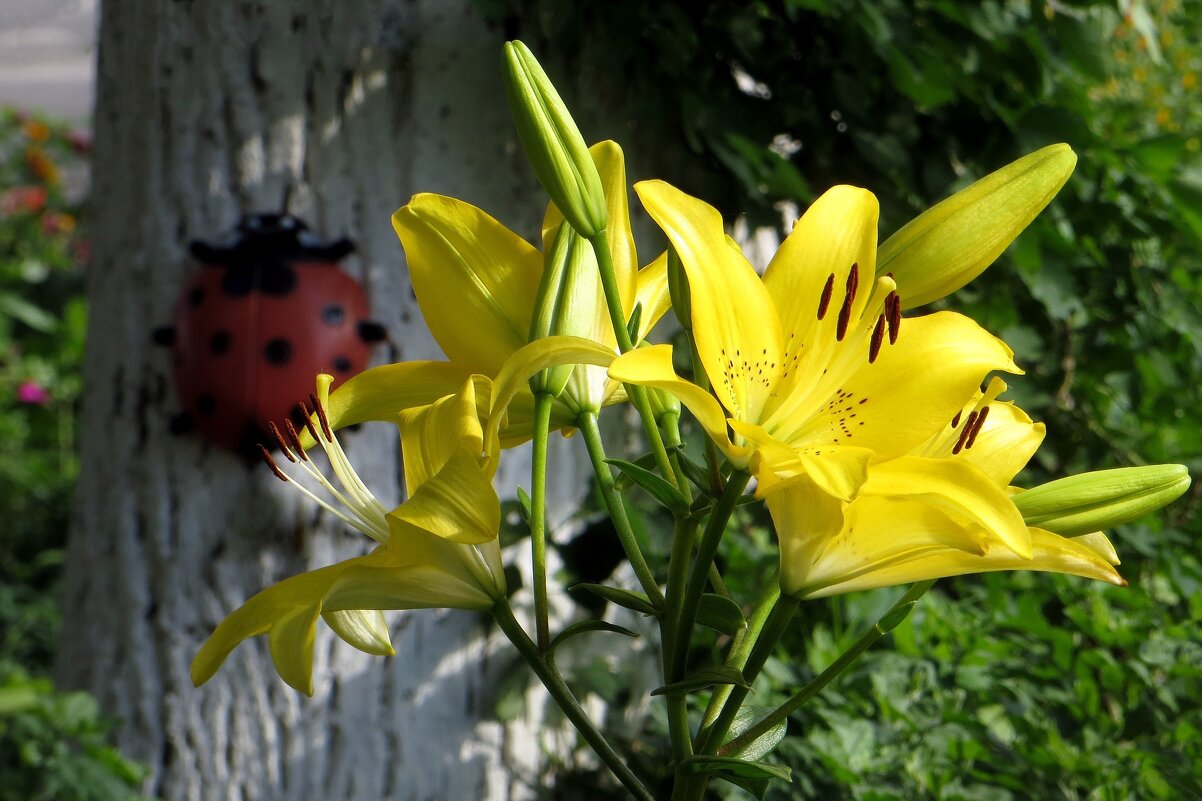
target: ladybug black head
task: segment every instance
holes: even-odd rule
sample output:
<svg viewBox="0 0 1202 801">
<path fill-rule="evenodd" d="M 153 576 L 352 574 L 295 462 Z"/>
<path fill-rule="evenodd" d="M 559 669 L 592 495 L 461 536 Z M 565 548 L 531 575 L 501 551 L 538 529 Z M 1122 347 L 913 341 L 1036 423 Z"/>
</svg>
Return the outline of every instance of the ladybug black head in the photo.
<svg viewBox="0 0 1202 801">
<path fill-rule="evenodd" d="M 266 260 L 296 260 L 336 262 L 354 250 L 354 244 L 347 238 L 325 241 L 313 234 L 301 219 L 286 213 L 269 212 L 250 214 L 242 217 L 232 232 L 218 242 L 192 241 L 189 246 L 191 254 L 203 263 L 216 266 L 241 266 L 261 263 Z"/>
</svg>

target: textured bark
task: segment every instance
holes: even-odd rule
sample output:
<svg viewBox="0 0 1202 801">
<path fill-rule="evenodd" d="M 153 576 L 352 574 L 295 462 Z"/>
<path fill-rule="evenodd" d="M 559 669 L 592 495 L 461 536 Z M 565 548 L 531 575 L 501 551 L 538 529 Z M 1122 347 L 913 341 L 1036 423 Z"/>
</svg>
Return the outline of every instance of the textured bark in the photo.
<svg viewBox="0 0 1202 801">
<path fill-rule="evenodd" d="M 461 612 L 418 612 L 394 617 L 395 660 L 370 659 L 322 631 L 315 650 L 316 697 L 304 699 L 275 678 L 263 639 L 240 646 L 210 684 L 195 690 L 188 679 L 189 660 L 215 624 L 254 592 L 287 576 L 364 551 L 365 546 L 269 475 L 191 437 L 171 437 L 167 421 L 176 409 L 168 355 L 150 344 L 150 328 L 168 321 L 179 286 L 191 268 L 185 242 L 227 230 L 242 212 L 276 209 L 287 190 L 291 209 L 324 236 L 352 236 L 360 248 L 343 266 L 361 279 L 394 344 L 388 360 L 436 357 L 437 351 L 418 314 L 389 215 L 416 190 L 440 191 L 473 201 L 528 235 L 535 231 L 541 203 L 511 135 L 498 71 L 501 36 L 475 19 L 466 0 L 402 2 L 108 0 L 102 7 L 96 119 L 91 306 L 82 468 L 68 557 L 66 609 L 59 675 L 65 685 L 89 689 L 121 724 L 121 747 L 153 769 L 147 791 L 168 799 L 500 799 L 524 797 L 539 757 L 529 753 L 532 719 L 504 728 L 487 722 L 490 686 L 510 662 L 493 657 L 481 619 Z M 345 438 L 353 459 L 385 502 L 396 500 L 396 437 L 368 427 Z M 557 474 L 563 518 L 585 476 L 569 469 Z M 510 461 L 512 481 L 521 480 L 522 465 Z"/>
</svg>

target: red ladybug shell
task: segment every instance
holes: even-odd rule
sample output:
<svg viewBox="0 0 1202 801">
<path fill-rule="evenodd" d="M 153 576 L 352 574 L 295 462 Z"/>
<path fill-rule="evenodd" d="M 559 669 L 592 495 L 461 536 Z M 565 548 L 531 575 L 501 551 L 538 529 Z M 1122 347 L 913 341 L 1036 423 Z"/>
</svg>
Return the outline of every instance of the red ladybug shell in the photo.
<svg viewBox="0 0 1202 801">
<path fill-rule="evenodd" d="M 220 249 L 192 246 L 195 254 L 223 260 L 225 264 L 205 263 L 184 287 L 174 310 L 173 374 L 180 401 L 193 426 L 210 440 L 227 449 L 250 454 L 259 442 L 271 447 L 274 441 L 267 431 L 268 423 L 296 417 L 298 401 L 306 401 L 314 390 L 316 374 L 324 372 L 335 376 L 334 386 L 368 366 L 370 336 L 364 332 L 379 328 L 368 321 L 369 307 L 360 285 L 328 259 L 318 260 L 295 248 L 291 259 L 264 251 L 261 240 L 251 253 L 244 247 Z M 347 241 L 344 248 L 320 251 L 337 258 L 351 250 Z"/>
</svg>

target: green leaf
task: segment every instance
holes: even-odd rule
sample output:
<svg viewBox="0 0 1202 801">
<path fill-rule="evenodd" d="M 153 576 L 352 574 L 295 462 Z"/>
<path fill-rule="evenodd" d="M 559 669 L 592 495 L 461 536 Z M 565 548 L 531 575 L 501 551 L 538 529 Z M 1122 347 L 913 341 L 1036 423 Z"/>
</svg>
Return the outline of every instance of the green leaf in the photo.
<svg viewBox="0 0 1202 801">
<path fill-rule="evenodd" d="M 917 601 L 911 601 L 890 611 L 880 619 L 876 626 L 882 633 L 887 633 L 891 631 L 899 625 L 909 616 Z"/>
<path fill-rule="evenodd" d="M 687 503 L 683 495 L 667 481 L 653 472 L 633 462 L 617 459 L 605 459 L 606 463 L 622 471 L 623 475 L 650 495 L 670 510 L 682 510 L 687 507 Z"/>
<path fill-rule="evenodd" d="M 23 323 L 30 328 L 43 333 L 51 332 L 54 328 L 56 320 L 54 316 L 37 306 L 14 294 L 4 293 L 0 295 L 0 312 L 5 314 Z"/>
<path fill-rule="evenodd" d="M 577 635 L 595 631 L 605 631 L 620 634 L 634 638 L 639 636 L 636 632 L 621 626 L 601 620 L 584 620 L 570 625 L 565 628 L 554 637 L 549 645 L 548 650 L 552 651 L 565 641 Z"/>
<path fill-rule="evenodd" d="M 640 613 L 654 616 L 658 615 L 658 611 L 645 594 L 638 592 L 605 585 L 590 583 L 584 583 L 571 586 L 570 591 L 585 590 L 617 605 Z"/>
<path fill-rule="evenodd" d="M 681 762 L 681 767 L 687 772 L 696 774 L 713 773 L 723 778 L 732 777 L 740 779 L 761 780 L 781 779 L 791 783 L 791 769 L 787 767 L 768 763 L 746 760 L 734 757 L 724 757 L 708 755 L 697 755 Z"/>
<path fill-rule="evenodd" d="M 675 695 L 684 694 L 719 684 L 729 684 L 748 688 L 752 686 L 744 679 L 740 670 L 729 666 L 710 666 L 702 669 L 690 675 L 681 681 L 662 686 L 652 690 L 651 695 Z"/>
<path fill-rule="evenodd" d="M 702 625 L 728 635 L 733 635 L 745 627 L 746 623 L 740 606 L 730 598 L 712 593 L 704 593 L 701 598 L 697 614 L 697 622 Z"/>
<path fill-rule="evenodd" d="M 702 465 L 690 458 L 682 446 L 675 449 L 682 470 L 687 479 L 704 492 L 708 492 L 712 489 L 711 480 L 708 470 Z"/>
<path fill-rule="evenodd" d="M 531 516 L 531 500 L 527 492 L 519 485 L 516 490 L 519 507 L 523 519 L 529 527 Z"/>
<path fill-rule="evenodd" d="M 760 760 L 779 744 L 786 734 L 787 720 L 782 720 L 750 743 L 734 756 L 746 760 Z M 739 708 L 732 723 L 726 742 L 734 739 L 750 729 L 775 711 L 776 707 L 751 705 Z"/>
</svg>

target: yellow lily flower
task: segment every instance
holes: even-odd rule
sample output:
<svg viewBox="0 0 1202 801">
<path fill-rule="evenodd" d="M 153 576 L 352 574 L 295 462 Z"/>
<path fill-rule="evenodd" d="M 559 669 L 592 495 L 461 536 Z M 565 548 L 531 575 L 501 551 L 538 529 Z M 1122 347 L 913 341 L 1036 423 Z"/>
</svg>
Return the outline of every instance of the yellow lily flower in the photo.
<svg viewBox="0 0 1202 801">
<path fill-rule="evenodd" d="M 766 500 L 780 539 L 782 588 L 790 594 L 811 598 L 968 573 L 1019 569 L 1067 573 L 1125 586 L 1114 567 L 1119 561 L 1109 540 L 1100 532 L 1067 538 L 1026 524 L 1009 498 L 1008 485 L 1041 444 L 1045 429 L 1012 404 L 995 400 L 1006 385 L 996 378 L 984 393 L 980 392 L 936 435 L 907 455 L 873 465 L 858 497 L 849 504 L 830 497 L 805 476 L 780 482 L 766 492 Z M 963 493 L 922 491 L 942 480 Z M 1016 549 L 1015 541 L 1026 539 L 1026 548 Z"/>
<path fill-rule="evenodd" d="M 868 191 L 843 185 L 829 190 L 806 211 L 769 265 L 761 280 L 735 243 L 724 234 L 721 216 L 711 206 L 665 183 L 653 180 L 635 186 L 644 206 L 672 241 L 688 277 L 693 328 L 700 359 L 717 398 L 675 374 L 669 345 L 642 348 L 620 356 L 608 369 L 612 379 L 659 388 L 678 397 L 735 464 L 764 476 L 786 461 L 792 474 L 807 474 L 825 493 L 849 501 L 865 482 L 869 458 L 905 455 L 940 429 L 990 370 L 1018 371 L 1009 348 L 966 317 L 945 311 L 903 322 L 894 280 L 888 275 L 875 279 L 878 204 Z"/>
<path fill-rule="evenodd" d="M 411 362 L 379 366 L 353 377 L 332 394 L 329 413 L 333 428 L 369 420 L 393 421 L 400 410 L 446 395 L 474 373 L 495 378 L 512 355 L 526 346 L 544 264 L 544 254 L 484 212 L 464 202 L 435 194 L 419 194 L 393 215 L 393 223 L 406 252 L 414 292 L 426 323 L 449 361 Z M 607 140 L 589 150 L 601 176 L 608 209 L 607 231 L 625 319 L 630 319 L 636 306 L 642 307 L 637 335 L 642 338 L 669 308 L 664 256 L 639 271 L 629 218 L 624 161 L 620 147 Z M 582 410 L 596 410 L 626 399 L 619 383 L 609 379 L 602 367 L 577 368 L 553 406 L 552 427 L 571 427 Z M 591 248 L 587 248 L 581 285 L 566 315 L 572 322 L 562 333 L 591 339 L 616 354 L 617 350 Z M 516 394 L 501 441 L 507 446 L 522 442 L 531 436 L 533 398 L 528 388 Z M 545 218 L 544 235 L 549 245 L 564 218 L 552 205 Z"/>
<path fill-rule="evenodd" d="M 431 608 L 490 609 L 506 592 L 497 536 L 501 506 L 491 482 L 496 458 L 481 458 L 483 433 L 478 419 L 473 381 L 466 382 L 459 393 L 401 414 L 400 425 L 409 500 L 388 512 L 358 477 L 334 435 L 326 411 L 331 377 L 321 376 L 315 401 L 319 425 L 313 424 L 309 435 L 324 447 L 339 486 L 335 486 L 314 466 L 290 424 L 280 438 L 282 453 L 321 485 L 334 500 L 326 501 L 293 480 L 267 455 L 275 474 L 379 544 L 371 553 L 289 578 L 255 595 L 219 624 L 192 661 L 191 676 L 197 687 L 212 677 L 236 645 L 250 637 L 266 633 L 275 670 L 287 684 L 308 695 L 312 694 L 312 652 L 319 615 L 343 640 L 371 655 L 394 655 L 382 610 Z"/>
</svg>

